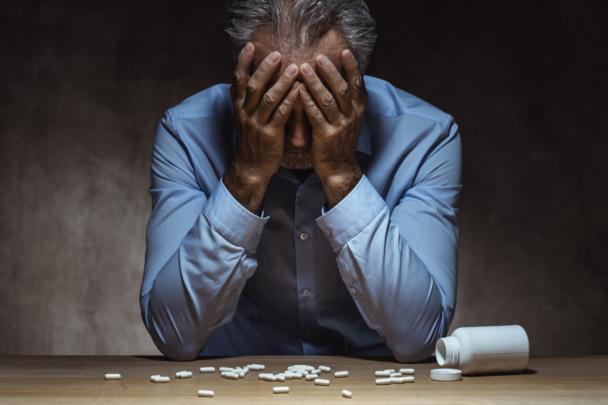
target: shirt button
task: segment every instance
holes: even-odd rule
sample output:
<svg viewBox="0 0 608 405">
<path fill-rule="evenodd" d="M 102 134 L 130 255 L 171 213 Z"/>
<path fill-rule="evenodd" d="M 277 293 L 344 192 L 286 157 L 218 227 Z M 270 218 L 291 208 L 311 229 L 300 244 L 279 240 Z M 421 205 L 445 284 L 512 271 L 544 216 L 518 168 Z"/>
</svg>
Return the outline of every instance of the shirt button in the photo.
<svg viewBox="0 0 608 405">
<path fill-rule="evenodd" d="M 327 227 L 324 231 L 327 236 L 330 236 L 331 234 L 331 230 L 328 228 Z"/>
<path fill-rule="evenodd" d="M 307 289 L 306 288 L 303 292 L 304 297 L 309 297 L 310 295 L 310 291 Z"/>
<path fill-rule="evenodd" d="M 356 295 L 357 290 L 353 287 L 351 287 L 349 291 L 350 291 L 350 293 L 354 295 L 355 293 Z"/>
<path fill-rule="evenodd" d="M 306 232 L 302 232 L 300 235 L 300 239 L 304 241 L 308 239 L 308 234 Z"/>
</svg>

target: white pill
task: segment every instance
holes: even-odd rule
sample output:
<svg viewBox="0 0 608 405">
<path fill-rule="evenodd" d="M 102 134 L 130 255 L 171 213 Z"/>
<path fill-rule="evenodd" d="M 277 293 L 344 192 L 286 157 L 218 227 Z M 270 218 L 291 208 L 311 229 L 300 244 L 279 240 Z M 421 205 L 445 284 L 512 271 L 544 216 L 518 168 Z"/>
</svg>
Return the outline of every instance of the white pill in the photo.
<svg viewBox="0 0 608 405">
<path fill-rule="evenodd" d="M 208 390 L 199 390 L 198 392 L 198 396 L 201 397 L 213 397 L 214 395 L 214 391 Z"/>
<path fill-rule="evenodd" d="M 334 375 L 337 378 L 348 377 L 349 375 L 348 371 L 338 371 L 340 372 L 335 372 Z"/>
<path fill-rule="evenodd" d="M 237 367 L 234 368 L 235 371 L 241 371 L 242 369 L 242 368 L 237 366 Z"/>
<path fill-rule="evenodd" d="M 375 374 L 375 376 L 380 377 L 390 377 L 390 373 L 391 374 L 389 371 L 376 371 Z"/>
<path fill-rule="evenodd" d="M 414 382 L 415 380 L 414 376 L 409 376 L 405 377 L 399 377 L 405 382 Z"/>
<path fill-rule="evenodd" d="M 285 376 L 280 375 L 276 375 L 278 376 L 275 376 L 277 382 L 285 382 Z"/>
<path fill-rule="evenodd" d="M 245 373 L 243 371 L 239 371 L 237 374 L 239 375 L 239 378 L 243 378 L 245 377 Z"/>
<path fill-rule="evenodd" d="M 293 378 L 292 373 L 284 373 L 284 376 L 286 380 L 291 380 Z"/>
<path fill-rule="evenodd" d="M 249 368 L 248 367 L 244 367 L 243 370 L 246 374 L 249 373 Z"/>
<path fill-rule="evenodd" d="M 398 371 L 403 374 L 413 375 L 415 374 L 415 370 L 412 368 L 403 368 Z"/>
<path fill-rule="evenodd" d="M 291 373 L 291 377 L 296 379 L 300 379 L 302 378 L 302 374 L 300 373 Z"/>
<path fill-rule="evenodd" d="M 289 393 L 289 387 L 274 387 L 273 389 L 273 393 Z"/>
<path fill-rule="evenodd" d="M 121 375 L 119 374 L 105 374 L 104 378 L 107 380 L 117 380 L 121 379 Z"/>
<path fill-rule="evenodd" d="M 394 372 L 396 373 L 390 373 L 390 376 L 391 378 L 400 377 L 402 376 L 402 373 L 398 372 Z"/>
<path fill-rule="evenodd" d="M 389 378 L 386 378 L 382 379 L 376 379 L 375 382 L 378 385 L 390 385 L 391 383 L 391 379 Z"/>
<path fill-rule="evenodd" d="M 239 379 L 239 375 L 237 373 L 231 372 L 227 372 L 225 376 L 225 378 L 230 379 L 238 380 Z"/>
<path fill-rule="evenodd" d="M 387 371 L 391 373 L 395 372 L 395 369 L 386 369 L 383 371 Z"/>
<path fill-rule="evenodd" d="M 202 367 L 199 369 L 200 373 L 214 373 L 215 371 L 215 367 Z"/>
<path fill-rule="evenodd" d="M 343 390 L 342 393 L 343 396 L 347 398 L 352 398 L 352 392 L 351 392 L 347 390 Z"/>
<path fill-rule="evenodd" d="M 311 381 L 319 377 L 317 374 L 308 374 L 310 375 L 306 375 L 306 378 L 305 376 L 306 381 Z"/>
<path fill-rule="evenodd" d="M 315 369 L 311 371 L 311 373 L 316 374 L 320 374 L 321 372 L 321 370 L 319 369 Z"/>
<path fill-rule="evenodd" d="M 301 366 L 302 369 L 306 371 L 310 372 L 315 369 L 313 368 L 315 367 L 309 366 Z"/>
<path fill-rule="evenodd" d="M 234 371 L 234 369 L 229 367 L 220 367 L 219 370 L 221 372 L 230 372 Z"/>
<path fill-rule="evenodd" d="M 263 380 L 266 381 L 272 382 L 276 382 L 276 376 L 275 376 L 271 374 L 269 375 L 264 376 Z"/>
<path fill-rule="evenodd" d="M 184 371 L 180 373 L 179 378 L 183 379 L 186 378 L 191 378 L 192 376 L 192 372 L 186 371 Z"/>
<path fill-rule="evenodd" d="M 162 376 L 158 376 L 153 379 L 153 382 L 158 383 L 166 383 L 170 382 L 170 378 L 168 376 L 164 377 Z"/>
<path fill-rule="evenodd" d="M 395 378 L 390 378 L 391 382 L 391 384 L 403 384 L 405 381 L 400 377 L 393 377 Z"/>
<path fill-rule="evenodd" d="M 323 372 L 326 372 L 327 373 L 331 371 L 331 368 L 329 367 L 323 366 L 319 366 L 318 369 L 319 369 Z"/>
<path fill-rule="evenodd" d="M 321 379 L 315 379 L 314 381 L 316 386 L 317 385 L 328 386 L 330 385 L 330 381 L 329 380 Z"/>
<path fill-rule="evenodd" d="M 150 381 L 153 382 L 156 377 L 160 377 L 160 375 L 155 375 L 151 376 L 151 377 Z"/>
<path fill-rule="evenodd" d="M 227 373 L 229 372 L 227 371 L 222 371 L 220 374 L 221 378 L 225 378 Z"/>
</svg>

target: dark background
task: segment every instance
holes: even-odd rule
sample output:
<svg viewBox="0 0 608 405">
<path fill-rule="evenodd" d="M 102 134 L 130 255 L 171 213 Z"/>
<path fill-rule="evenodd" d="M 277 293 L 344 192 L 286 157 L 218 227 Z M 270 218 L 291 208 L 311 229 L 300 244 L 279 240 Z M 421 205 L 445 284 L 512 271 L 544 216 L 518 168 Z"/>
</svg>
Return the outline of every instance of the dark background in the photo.
<svg viewBox="0 0 608 405">
<path fill-rule="evenodd" d="M 157 353 L 139 317 L 138 295 L 143 269 L 146 223 L 150 211 L 149 162 L 155 128 L 164 111 L 189 96 L 217 83 L 231 81 L 232 67 L 225 25 L 226 1 L 3 1 L 0 9 L 0 354 L 140 354 Z M 464 150 L 464 184 L 459 215 L 461 230 L 458 302 L 454 326 L 520 324 L 528 331 L 533 355 L 608 354 L 608 192 L 607 135 L 606 130 L 608 83 L 607 16 L 599 1 L 422 1 L 369 1 L 370 9 L 378 24 L 378 42 L 366 73 L 386 80 L 452 114 L 460 125 Z"/>
</svg>

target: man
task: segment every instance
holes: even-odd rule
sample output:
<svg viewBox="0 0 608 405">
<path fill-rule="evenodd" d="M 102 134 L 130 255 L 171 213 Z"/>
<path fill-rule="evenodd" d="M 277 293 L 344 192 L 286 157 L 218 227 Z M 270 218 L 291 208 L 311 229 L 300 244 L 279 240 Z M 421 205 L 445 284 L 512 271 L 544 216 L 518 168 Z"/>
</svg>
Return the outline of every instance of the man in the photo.
<svg viewBox="0 0 608 405">
<path fill-rule="evenodd" d="M 200 355 L 310 354 L 391 355 L 401 362 L 420 361 L 433 353 L 435 342 L 447 333 L 455 308 L 458 230 L 456 216 L 462 169 L 459 131 L 451 116 L 379 79 L 363 75 L 376 37 L 375 24 L 363 0 L 322 1 L 314 0 L 237 0 L 229 6 L 229 29 L 237 60 L 232 86 L 217 85 L 191 97 L 167 112 L 160 123 L 153 146 L 151 195 L 154 204 L 147 231 L 146 263 L 140 298 L 143 320 L 159 350 L 171 358 L 187 360 Z"/>
</svg>

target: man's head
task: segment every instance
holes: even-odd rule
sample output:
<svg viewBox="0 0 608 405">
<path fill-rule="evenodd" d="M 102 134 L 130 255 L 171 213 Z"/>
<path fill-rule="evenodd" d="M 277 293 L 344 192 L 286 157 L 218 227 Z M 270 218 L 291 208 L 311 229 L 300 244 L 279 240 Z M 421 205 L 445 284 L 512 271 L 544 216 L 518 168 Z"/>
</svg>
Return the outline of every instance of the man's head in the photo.
<svg viewBox="0 0 608 405">
<path fill-rule="evenodd" d="M 369 13 L 368 7 L 363 0 L 234 0 L 228 8 L 229 16 L 227 32 L 231 35 L 233 56 L 235 61 L 244 46 L 250 41 L 255 45 L 256 53 L 252 68 L 252 73 L 256 70 L 262 60 L 275 50 L 282 54 L 282 64 L 268 84 L 269 89 L 291 63 L 299 65 L 307 61 L 315 69 L 314 57 L 319 54 L 325 54 L 344 76 L 340 55 L 344 49 L 349 49 L 357 61 L 360 70 L 363 75 L 376 39 L 375 22 Z M 312 167 L 309 153 L 311 138 L 311 126 L 301 103 L 298 99 L 285 128 L 285 151 L 281 165 L 290 169 L 306 169 Z"/>
</svg>

